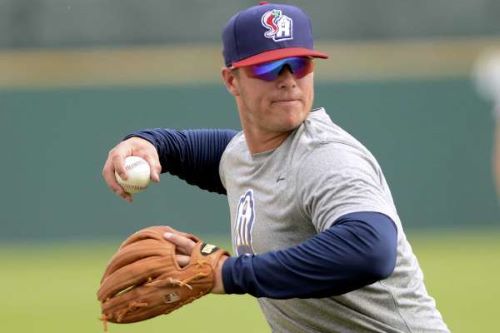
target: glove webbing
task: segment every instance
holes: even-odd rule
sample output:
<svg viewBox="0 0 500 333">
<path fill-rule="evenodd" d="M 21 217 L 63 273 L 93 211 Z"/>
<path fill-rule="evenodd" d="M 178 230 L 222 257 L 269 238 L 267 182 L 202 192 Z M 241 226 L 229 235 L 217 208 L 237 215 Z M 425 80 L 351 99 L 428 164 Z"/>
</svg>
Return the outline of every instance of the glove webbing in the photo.
<svg viewBox="0 0 500 333">
<path fill-rule="evenodd" d="M 165 280 L 159 280 L 155 281 L 150 277 L 144 286 L 148 286 L 159 287 L 173 285 L 173 286 L 186 287 L 191 290 L 193 289 L 189 283 L 194 280 L 208 276 L 209 275 L 198 271 L 197 274 L 186 279 L 182 281 L 174 279 L 170 277 Z M 117 322 L 120 322 L 125 315 L 130 312 L 148 306 L 148 303 L 144 302 L 134 301 L 129 304 L 127 308 L 120 311 L 117 315 Z M 108 332 L 108 317 L 106 314 L 102 314 L 100 318 L 99 318 L 103 323 L 104 332 Z M 181 306 L 187 303 L 193 302 L 196 298 L 187 299 L 185 303 L 180 304 L 175 308 L 171 310 L 172 311 Z M 116 295 L 122 294 L 131 290 L 137 286 L 130 286 Z M 179 300 L 172 297 L 169 293 L 169 299 L 164 302 L 169 303 Z M 202 261 L 198 261 L 197 265 L 201 266 L 208 263 Z"/>
</svg>

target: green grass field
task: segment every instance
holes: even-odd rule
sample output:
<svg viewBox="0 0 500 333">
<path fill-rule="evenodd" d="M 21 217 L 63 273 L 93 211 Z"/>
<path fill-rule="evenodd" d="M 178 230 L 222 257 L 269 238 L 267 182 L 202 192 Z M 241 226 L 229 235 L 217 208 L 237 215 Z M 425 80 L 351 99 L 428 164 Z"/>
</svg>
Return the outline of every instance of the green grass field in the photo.
<svg viewBox="0 0 500 333">
<path fill-rule="evenodd" d="M 102 325 L 99 320 L 99 307 L 95 294 L 104 265 L 119 243 L 105 245 L 89 242 L 85 243 L 56 243 L 41 245 L 0 245 L 0 284 L 2 288 L 2 301 L 0 307 L 0 325 L 2 332 L 102 332 Z M 500 273 L 500 231 L 479 233 L 441 233 L 436 231 L 431 234 L 409 233 L 409 237 L 425 273 L 426 283 L 430 293 L 436 298 L 438 306 L 452 332 L 493 332 L 498 330 L 497 320 L 500 291 L 498 284 Z M 216 296 L 210 295 L 167 316 L 159 317 L 143 323 L 124 325 L 110 325 L 110 332 L 215 332 L 220 333 L 237 331 L 243 333 L 270 332 L 255 300 L 247 296 Z"/>
</svg>

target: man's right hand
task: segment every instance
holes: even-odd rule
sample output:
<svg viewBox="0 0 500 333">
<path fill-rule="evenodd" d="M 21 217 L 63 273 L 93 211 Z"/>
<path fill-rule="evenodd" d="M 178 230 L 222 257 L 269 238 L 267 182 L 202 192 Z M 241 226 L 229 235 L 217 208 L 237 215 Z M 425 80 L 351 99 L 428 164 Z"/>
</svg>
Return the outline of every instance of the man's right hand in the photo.
<svg viewBox="0 0 500 333">
<path fill-rule="evenodd" d="M 131 194 L 125 191 L 117 182 L 115 176 L 115 170 L 122 179 L 127 179 L 127 175 L 124 166 L 124 159 L 129 156 L 136 156 L 141 157 L 147 161 L 150 166 L 151 172 L 151 180 L 155 182 L 160 182 L 160 177 L 159 176 L 162 169 L 156 148 L 148 141 L 138 137 L 132 137 L 120 143 L 110 150 L 102 171 L 102 175 L 110 190 L 128 202 L 132 202 L 133 198 Z"/>
</svg>

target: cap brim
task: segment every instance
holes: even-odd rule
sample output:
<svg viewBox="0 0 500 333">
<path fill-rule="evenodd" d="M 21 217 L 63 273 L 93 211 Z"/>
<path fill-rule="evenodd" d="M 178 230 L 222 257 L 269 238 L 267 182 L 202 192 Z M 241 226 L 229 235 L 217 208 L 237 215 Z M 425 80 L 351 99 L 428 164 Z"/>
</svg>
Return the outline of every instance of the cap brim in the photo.
<svg viewBox="0 0 500 333">
<path fill-rule="evenodd" d="M 234 63 L 231 66 L 231 68 L 237 68 L 241 67 L 254 65 L 267 62 L 281 59 L 291 57 L 308 57 L 328 59 L 328 55 L 324 53 L 317 51 L 309 49 L 303 48 L 283 48 L 264 52 L 247 58 Z"/>
</svg>

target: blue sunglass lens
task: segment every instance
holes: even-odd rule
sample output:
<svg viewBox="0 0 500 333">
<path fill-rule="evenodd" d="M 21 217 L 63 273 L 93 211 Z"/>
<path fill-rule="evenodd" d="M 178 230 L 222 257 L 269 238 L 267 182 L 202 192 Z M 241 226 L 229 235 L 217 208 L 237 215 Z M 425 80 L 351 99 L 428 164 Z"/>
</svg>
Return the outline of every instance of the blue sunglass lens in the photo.
<svg viewBox="0 0 500 333">
<path fill-rule="evenodd" d="M 261 79 L 267 81 L 271 81 L 276 80 L 285 66 L 289 66 L 292 73 L 296 78 L 301 78 L 312 71 L 312 60 L 307 58 L 299 57 L 294 57 L 290 58 L 286 58 L 271 62 L 255 65 L 249 67 L 251 76 L 255 78 Z"/>
</svg>

